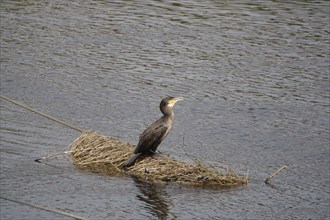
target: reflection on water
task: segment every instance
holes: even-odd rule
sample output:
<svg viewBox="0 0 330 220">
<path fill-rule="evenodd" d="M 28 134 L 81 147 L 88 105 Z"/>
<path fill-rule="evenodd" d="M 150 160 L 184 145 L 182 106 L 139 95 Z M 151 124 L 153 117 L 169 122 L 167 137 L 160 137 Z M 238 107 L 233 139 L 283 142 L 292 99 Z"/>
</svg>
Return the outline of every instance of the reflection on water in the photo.
<svg viewBox="0 0 330 220">
<path fill-rule="evenodd" d="M 228 191 L 182 190 L 164 188 L 118 178 L 107 182 L 80 170 L 70 171 L 65 175 L 58 174 L 55 179 L 61 187 L 48 180 L 52 167 L 35 165 L 32 159 L 63 150 L 78 134 L 1 100 L 1 193 L 19 197 L 23 195 L 26 199 L 60 207 L 63 201 L 73 201 L 66 206 L 79 212 L 87 209 L 86 213 L 103 218 L 162 218 L 217 219 L 221 218 L 274 219 L 329 219 L 329 126 L 329 91 L 329 1 L 197 1 L 191 0 L 183 2 L 161 1 L 30 1 L 1 1 L 0 14 L 1 23 L 0 86 L 1 93 L 82 128 L 95 130 L 134 144 L 145 127 L 159 117 L 158 101 L 166 95 L 183 96 L 187 99 L 175 108 L 176 119 L 172 132 L 159 149 L 187 161 L 186 156 L 179 146 L 184 135 L 187 150 L 192 155 L 198 155 L 202 160 L 225 164 L 243 173 L 249 170 L 250 183 L 246 189 Z M 263 185 L 263 180 L 278 167 L 286 164 L 289 169 L 272 179 L 273 188 Z M 82 182 L 69 192 L 80 199 L 72 200 L 64 195 L 57 201 L 53 200 L 63 188 L 68 190 L 78 179 Z M 97 187 L 91 186 L 89 179 L 93 179 L 95 186 L 102 185 L 111 196 L 105 196 Z M 46 193 L 39 190 L 48 184 L 52 184 Z M 45 179 L 33 178 L 41 172 Z M 30 195 L 31 191 L 41 196 L 37 198 Z M 12 219 L 12 212 L 2 213 Z M 137 192 L 140 197 L 131 196 Z"/>
<path fill-rule="evenodd" d="M 138 199 L 146 204 L 145 208 L 149 210 L 151 214 L 159 219 L 167 219 L 171 217 L 172 220 L 175 216 L 170 216 L 169 202 L 168 199 L 169 199 L 169 195 L 167 194 L 163 185 L 150 182 L 143 181 L 138 178 L 134 177 L 132 177 L 137 187 L 140 191 L 143 194 L 137 195 Z"/>
</svg>

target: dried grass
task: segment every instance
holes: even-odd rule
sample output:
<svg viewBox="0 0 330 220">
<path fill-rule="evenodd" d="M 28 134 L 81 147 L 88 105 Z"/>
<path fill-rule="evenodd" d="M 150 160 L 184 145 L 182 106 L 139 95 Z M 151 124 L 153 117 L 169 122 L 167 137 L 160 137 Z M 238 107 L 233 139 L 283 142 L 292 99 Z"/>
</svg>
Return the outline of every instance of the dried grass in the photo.
<svg viewBox="0 0 330 220">
<path fill-rule="evenodd" d="M 190 164 L 179 161 L 168 155 L 161 155 L 157 154 L 153 156 L 145 156 L 138 159 L 134 166 L 127 168 L 122 168 L 122 164 L 130 157 L 134 149 L 134 145 L 122 142 L 111 137 L 98 134 L 92 131 L 84 131 L 71 145 L 71 153 L 74 164 L 80 167 L 83 167 L 103 172 L 114 175 L 130 174 L 142 179 L 156 181 L 176 182 L 179 183 L 197 186 L 233 186 L 246 184 L 248 178 L 231 172 L 221 173 L 215 169 L 206 165 L 201 160 L 195 160 L 195 164 Z"/>
</svg>

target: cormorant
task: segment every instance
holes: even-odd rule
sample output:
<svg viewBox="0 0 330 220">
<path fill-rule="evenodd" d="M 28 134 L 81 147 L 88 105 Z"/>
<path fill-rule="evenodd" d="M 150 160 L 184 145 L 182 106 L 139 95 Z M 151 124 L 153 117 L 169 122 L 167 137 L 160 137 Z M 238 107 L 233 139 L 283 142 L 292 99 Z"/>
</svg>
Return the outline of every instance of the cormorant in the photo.
<svg viewBox="0 0 330 220">
<path fill-rule="evenodd" d="M 175 98 L 170 96 L 163 99 L 160 103 L 160 110 L 163 114 L 163 116 L 148 127 L 144 131 L 140 136 L 138 144 L 135 149 L 132 156 L 123 164 L 123 167 L 128 167 L 132 165 L 140 155 L 145 154 L 153 154 L 162 141 L 165 139 L 171 129 L 173 122 L 174 118 L 173 107 L 177 102 L 183 100 L 182 96 Z"/>
</svg>

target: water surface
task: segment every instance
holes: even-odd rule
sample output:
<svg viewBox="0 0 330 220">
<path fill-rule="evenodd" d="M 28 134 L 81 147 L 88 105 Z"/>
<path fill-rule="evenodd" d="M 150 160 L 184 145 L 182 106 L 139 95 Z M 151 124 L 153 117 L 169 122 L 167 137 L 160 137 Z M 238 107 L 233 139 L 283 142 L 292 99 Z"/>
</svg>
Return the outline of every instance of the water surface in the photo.
<svg viewBox="0 0 330 220">
<path fill-rule="evenodd" d="M 248 186 L 221 190 L 164 185 L 144 184 L 134 179 L 114 177 L 84 171 L 74 168 L 69 160 L 61 159 L 53 161 L 51 166 L 37 164 L 32 160 L 50 153 L 64 150 L 80 134 L 1 99 L 1 219 L 72 219 L 70 217 L 6 200 L 6 198 L 66 211 L 91 219 L 324 219 L 330 218 L 329 175 L 329 7 L 329 1 L 255 1 L 248 3 L 244 1 L 185 1 L 180 3 L 171 1 L 83 1 L 60 1 L 1 1 L 1 94 L 12 98 L 84 129 L 90 129 L 136 144 L 139 135 L 148 124 L 160 117 L 158 106 L 161 98 L 167 95 L 186 97 L 184 101 L 175 106 L 175 124 L 172 132 L 159 148 L 162 152 L 169 153 L 182 160 L 190 161 L 182 148 L 183 136 L 186 150 L 203 160 L 227 165 L 237 172 L 244 174 L 248 173 L 250 178 Z M 272 186 L 264 185 L 264 179 L 282 165 L 289 167 L 272 180 Z"/>
</svg>

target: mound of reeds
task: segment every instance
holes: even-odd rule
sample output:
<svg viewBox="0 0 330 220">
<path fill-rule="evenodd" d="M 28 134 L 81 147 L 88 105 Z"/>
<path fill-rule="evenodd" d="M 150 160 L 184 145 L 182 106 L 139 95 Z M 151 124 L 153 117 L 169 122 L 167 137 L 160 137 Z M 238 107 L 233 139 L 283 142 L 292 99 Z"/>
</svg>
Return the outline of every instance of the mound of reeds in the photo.
<svg viewBox="0 0 330 220">
<path fill-rule="evenodd" d="M 186 163 L 179 161 L 168 155 L 156 154 L 152 156 L 146 156 L 139 158 L 133 166 L 123 169 L 122 164 L 129 158 L 133 151 L 135 146 L 118 140 L 108 136 L 98 134 L 92 131 L 84 131 L 71 145 L 71 154 L 73 161 L 77 166 L 90 168 L 94 170 L 102 171 L 113 174 L 119 174 L 127 173 L 139 178 L 154 181 L 159 181 L 174 182 L 199 186 L 232 186 L 246 184 L 248 178 L 231 172 L 220 173 L 216 169 L 206 165 L 202 162 L 198 161 L 193 164 Z"/>
</svg>

